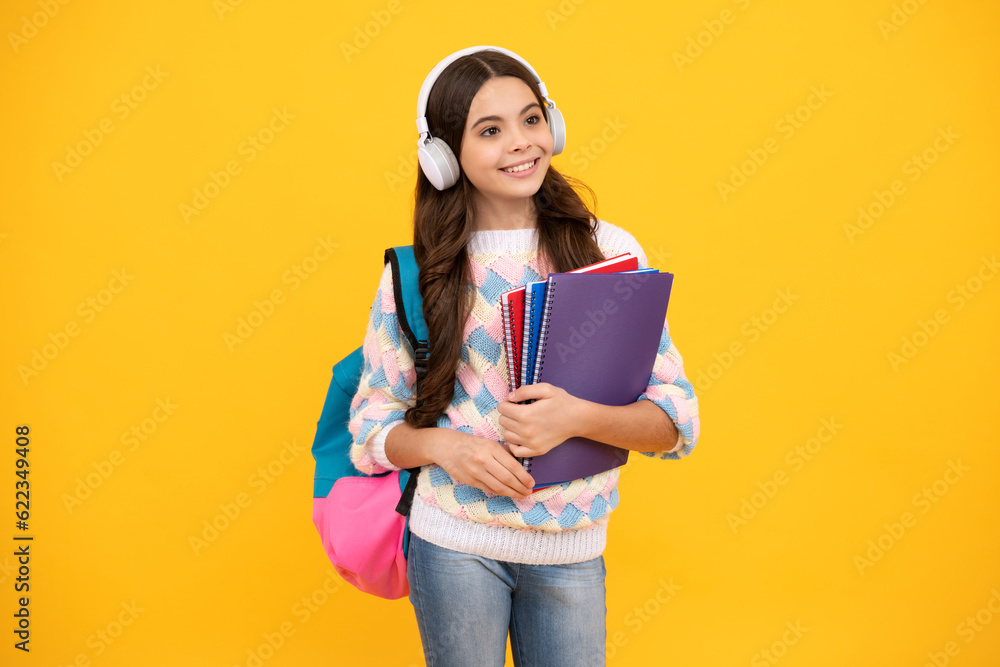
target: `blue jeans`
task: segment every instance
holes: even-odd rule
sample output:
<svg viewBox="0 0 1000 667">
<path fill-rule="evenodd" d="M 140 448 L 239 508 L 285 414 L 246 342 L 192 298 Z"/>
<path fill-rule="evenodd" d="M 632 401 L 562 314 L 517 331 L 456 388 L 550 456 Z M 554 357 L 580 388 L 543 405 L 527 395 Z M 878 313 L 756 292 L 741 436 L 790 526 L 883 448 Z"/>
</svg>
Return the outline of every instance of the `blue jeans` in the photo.
<svg viewBox="0 0 1000 667">
<path fill-rule="evenodd" d="M 530 565 L 498 561 L 437 546 L 411 533 L 407 561 L 410 599 L 415 611 L 426 662 L 429 667 L 503 667 L 508 631 L 515 665 L 519 667 L 597 667 L 605 665 L 606 618 L 604 561 L 602 556 L 585 562 L 560 565 Z"/>
</svg>

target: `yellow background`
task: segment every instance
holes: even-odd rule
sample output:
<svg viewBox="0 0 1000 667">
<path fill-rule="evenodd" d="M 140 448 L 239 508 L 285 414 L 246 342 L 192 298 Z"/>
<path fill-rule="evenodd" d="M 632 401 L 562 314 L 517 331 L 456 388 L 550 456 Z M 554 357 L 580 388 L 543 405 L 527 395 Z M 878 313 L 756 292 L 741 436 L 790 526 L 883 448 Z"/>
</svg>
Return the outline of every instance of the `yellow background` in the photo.
<svg viewBox="0 0 1000 667">
<path fill-rule="evenodd" d="M 1000 248 L 997 5 L 992 2 L 717 0 L 666 4 L 568 0 L 522 4 L 383 2 L 69 2 L 16 0 L 0 8 L 3 159 L 0 175 L 0 261 L 5 299 L 2 354 L 3 532 L 0 562 L 0 663 L 14 665 L 420 665 L 421 651 L 409 603 L 367 597 L 335 578 L 311 522 L 312 438 L 333 363 L 361 342 L 385 247 L 409 242 L 417 89 L 442 56 L 473 44 L 497 44 L 518 52 L 538 70 L 568 122 L 568 148 L 553 164 L 596 189 L 599 216 L 634 232 L 655 266 L 676 273 L 670 327 L 701 400 L 702 438 L 691 459 L 675 463 L 635 459 L 625 470 L 607 551 L 609 665 L 951 665 L 997 665 L 1000 655 L 1000 576 L 1000 502 L 997 494 L 1000 280 L 988 266 Z M 14 650 L 14 428 L 31 428 L 31 653 Z M 281 300 L 238 345 L 225 337 L 274 295 Z M 196 214 L 183 215 L 214 176 L 223 184 Z M 878 212 L 878 198 L 890 203 L 858 234 L 858 207 Z M 213 520 L 227 527 L 199 548 L 191 544 Z M 737 169 L 746 179 L 724 197 L 719 188 Z M 59 167 L 71 150 L 86 154 L 68 171 Z M 809 461 L 794 452 L 812 444 Z"/>
</svg>

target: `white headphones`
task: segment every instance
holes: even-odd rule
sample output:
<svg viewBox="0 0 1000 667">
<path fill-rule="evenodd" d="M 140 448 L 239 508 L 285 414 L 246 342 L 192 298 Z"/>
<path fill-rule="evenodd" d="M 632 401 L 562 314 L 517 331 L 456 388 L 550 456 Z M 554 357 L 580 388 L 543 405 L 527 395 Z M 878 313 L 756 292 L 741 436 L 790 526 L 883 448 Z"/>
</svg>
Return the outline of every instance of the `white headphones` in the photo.
<svg viewBox="0 0 1000 667">
<path fill-rule="evenodd" d="M 563 117 L 553 101 L 548 98 L 546 87 L 530 64 L 516 54 L 506 49 L 492 46 L 477 46 L 460 50 L 444 58 L 431 70 L 420 89 L 417 110 L 418 117 L 416 121 L 419 134 L 418 141 L 418 158 L 421 169 L 428 179 L 437 190 L 446 190 L 457 183 L 460 172 L 459 164 L 451 148 L 442 140 L 430 135 L 426 118 L 426 109 L 430 91 L 441 72 L 454 61 L 465 55 L 479 51 L 492 50 L 506 54 L 523 64 L 531 74 L 538 86 L 546 107 L 545 111 L 548 126 L 553 138 L 553 155 L 561 153 L 565 145 L 566 131 Z"/>
</svg>

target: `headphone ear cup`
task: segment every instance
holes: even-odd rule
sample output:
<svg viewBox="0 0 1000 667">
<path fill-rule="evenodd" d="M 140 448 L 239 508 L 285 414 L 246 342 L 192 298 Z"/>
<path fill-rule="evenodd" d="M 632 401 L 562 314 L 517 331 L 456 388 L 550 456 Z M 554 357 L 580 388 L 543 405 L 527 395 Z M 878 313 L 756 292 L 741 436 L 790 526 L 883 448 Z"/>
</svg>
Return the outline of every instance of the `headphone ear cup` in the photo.
<svg viewBox="0 0 1000 667">
<path fill-rule="evenodd" d="M 553 147 L 552 154 L 555 155 L 561 153 L 565 147 L 566 137 L 566 129 L 563 116 L 560 110 L 554 107 L 547 107 L 546 112 L 547 120 L 551 134 L 553 138 Z"/>
<path fill-rule="evenodd" d="M 418 160 L 423 173 L 437 190 L 446 190 L 457 183 L 460 172 L 459 164 L 451 149 L 443 140 L 432 137 L 428 143 L 421 143 L 418 149 Z"/>
</svg>

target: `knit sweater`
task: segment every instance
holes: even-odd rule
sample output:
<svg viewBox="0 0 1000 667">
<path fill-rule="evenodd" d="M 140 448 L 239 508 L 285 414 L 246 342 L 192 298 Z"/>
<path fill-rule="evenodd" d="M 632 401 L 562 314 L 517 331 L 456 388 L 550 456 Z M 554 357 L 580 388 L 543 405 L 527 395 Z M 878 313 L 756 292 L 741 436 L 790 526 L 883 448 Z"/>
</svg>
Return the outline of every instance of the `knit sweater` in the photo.
<svg viewBox="0 0 1000 667">
<path fill-rule="evenodd" d="M 421 538 L 443 547 L 505 561 L 537 564 L 582 562 L 603 553 L 609 516 L 618 504 L 619 469 L 541 489 L 524 500 L 496 495 L 456 481 L 440 466 L 433 464 L 422 467 L 410 518 L 410 529 Z M 509 393 L 500 293 L 548 276 L 550 265 L 537 251 L 537 229 L 473 231 L 467 247 L 472 279 L 469 289 L 472 306 L 465 328 L 452 402 L 435 424 L 502 442 L 505 436 L 497 406 Z M 349 429 L 353 437 L 350 458 L 359 471 L 369 475 L 399 469 L 385 457 L 385 438 L 392 428 L 401 423 L 406 409 L 415 403 L 412 392 L 416 378 L 412 354 L 402 333 L 395 309 L 391 271 L 388 266 L 382 275 L 371 312 L 363 347 L 364 365 L 358 389 L 351 406 Z M 666 320 L 649 384 L 638 400 L 651 400 L 668 414 L 681 435 L 673 450 L 642 453 L 659 459 L 680 459 L 690 454 L 699 436 L 698 399 L 684 373 L 682 359 L 672 341 Z M 648 266 L 644 251 L 629 232 L 604 221 L 599 221 L 595 240 L 606 258 L 629 252 L 638 257 L 640 269 Z"/>
</svg>

